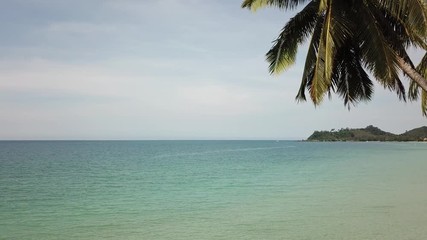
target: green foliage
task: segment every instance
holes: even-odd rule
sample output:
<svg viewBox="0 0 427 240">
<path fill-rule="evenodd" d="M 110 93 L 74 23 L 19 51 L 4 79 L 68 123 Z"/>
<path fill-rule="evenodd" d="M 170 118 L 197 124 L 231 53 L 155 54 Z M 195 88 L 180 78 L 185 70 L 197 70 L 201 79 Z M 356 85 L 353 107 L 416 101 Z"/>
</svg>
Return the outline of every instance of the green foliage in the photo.
<svg viewBox="0 0 427 240">
<path fill-rule="evenodd" d="M 314 26 L 316 22 L 316 18 L 318 9 L 318 1 L 312 1 L 301 11 L 292 18 L 289 21 L 282 30 L 278 38 L 274 42 L 273 46 L 266 55 L 268 63 L 270 61 L 270 73 L 274 74 L 278 74 L 285 70 L 294 63 L 297 51 L 299 45 L 304 42 L 307 37 L 311 34 L 311 30 Z"/>
<path fill-rule="evenodd" d="M 399 135 L 397 135 L 387 132 L 383 131 L 380 129 L 371 125 L 367 127 L 359 129 L 351 129 L 347 128 L 336 131 L 315 131 L 306 141 L 423 141 L 427 136 L 427 127 L 417 128 Z"/>
<path fill-rule="evenodd" d="M 427 127 L 425 126 L 423 127 L 417 128 L 406 132 L 400 135 L 400 139 L 403 141 L 423 140 L 425 139 L 423 138 L 427 138 Z"/>
<path fill-rule="evenodd" d="M 333 92 L 343 99 L 344 105 L 348 107 L 362 101 L 370 101 L 373 93 L 373 84 L 368 71 L 381 84 L 386 88 L 397 93 L 401 100 L 406 100 L 406 93 L 400 78 L 399 60 L 403 59 L 406 63 L 415 68 L 408 55 L 406 49 L 411 45 L 427 51 L 427 2 L 423 0 L 313 0 L 244 0 L 242 7 L 256 10 L 263 7 L 270 6 L 285 9 L 293 9 L 306 3 L 308 4 L 286 24 L 266 55 L 271 74 L 279 74 L 288 68 L 294 63 L 298 47 L 311 37 L 300 87 L 296 98 L 299 102 L 306 100 L 306 90 L 315 105 L 320 104 L 326 94 Z M 416 100 L 420 94 L 423 113 L 427 116 L 427 98 L 426 89 L 423 90 L 411 80 L 411 86 L 409 90 L 409 99 Z M 417 70 L 426 79 L 427 60 L 424 59 Z"/>
</svg>

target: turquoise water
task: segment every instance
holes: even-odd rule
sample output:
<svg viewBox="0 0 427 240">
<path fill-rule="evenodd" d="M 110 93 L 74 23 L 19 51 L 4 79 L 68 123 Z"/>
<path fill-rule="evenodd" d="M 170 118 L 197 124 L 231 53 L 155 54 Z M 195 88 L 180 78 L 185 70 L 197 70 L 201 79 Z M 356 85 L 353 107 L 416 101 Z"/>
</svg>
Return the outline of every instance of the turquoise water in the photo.
<svg viewBox="0 0 427 240">
<path fill-rule="evenodd" d="M 284 141 L 81 141 L 30 142 L 0 142 L 0 239 L 329 239 L 427 239 L 427 143 L 315 143 Z"/>
</svg>

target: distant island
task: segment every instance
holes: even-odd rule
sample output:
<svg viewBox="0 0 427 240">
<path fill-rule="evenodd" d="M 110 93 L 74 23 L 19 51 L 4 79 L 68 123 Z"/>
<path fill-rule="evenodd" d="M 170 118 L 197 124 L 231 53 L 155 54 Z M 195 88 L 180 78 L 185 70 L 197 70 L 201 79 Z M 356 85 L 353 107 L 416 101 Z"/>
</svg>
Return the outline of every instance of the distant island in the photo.
<svg viewBox="0 0 427 240">
<path fill-rule="evenodd" d="M 370 125 L 365 128 L 355 129 L 344 128 L 337 130 L 333 129 L 330 131 L 316 131 L 305 141 L 427 141 L 427 126 L 416 128 L 401 134 L 395 134 L 384 131 L 374 126 Z"/>
</svg>

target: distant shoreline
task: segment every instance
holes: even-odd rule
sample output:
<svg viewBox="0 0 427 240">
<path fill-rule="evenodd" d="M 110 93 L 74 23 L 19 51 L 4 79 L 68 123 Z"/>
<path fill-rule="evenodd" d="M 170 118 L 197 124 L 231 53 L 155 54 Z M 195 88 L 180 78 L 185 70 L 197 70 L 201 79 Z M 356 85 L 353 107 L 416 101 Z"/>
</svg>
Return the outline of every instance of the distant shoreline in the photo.
<svg viewBox="0 0 427 240">
<path fill-rule="evenodd" d="M 395 134 L 384 131 L 371 125 L 364 128 L 356 129 L 344 128 L 337 130 L 333 129 L 329 131 L 316 131 L 308 138 L 304 141 L 311 142 L 427 142 L 427 127 L 425 126 L 418 128 L 413 129 L 401 134 Z"/>
</svg>

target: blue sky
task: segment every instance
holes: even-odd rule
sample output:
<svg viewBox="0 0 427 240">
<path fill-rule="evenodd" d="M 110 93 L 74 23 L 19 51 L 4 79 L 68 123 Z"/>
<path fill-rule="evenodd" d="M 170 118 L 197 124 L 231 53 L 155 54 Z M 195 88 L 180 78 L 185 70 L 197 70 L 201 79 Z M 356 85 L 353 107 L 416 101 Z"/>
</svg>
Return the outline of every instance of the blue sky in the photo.
<svg viewBox="0 0 427 240">
<path fill-rule="evenodd" d="M 280 76 L 269 76 L 264 55 L 282 27 L 293 13 L 269 8 L 254 13 L 240 8 L 241 1 L 233 0 L 208 1 L 204 0 L 77 0 L 73 1 L 41 0 L 11 0 L 2 2 L 0 16 L 0 139 L 302 139 L 307 137 L 315 130 L 349 127 L 363 127 L 372 124 L 388 131 L 398 133 L 426 124 L 426 118 L 422 117 L 418 103 L 404 103 L 399 101 L 396 95 L 377 85 L 372 103 L 362 103 L 348 111 L 336 95 L 316 109 L 311 102 L 297 103 L 294 98 L 298 89 L 306 52 L 304 45 L 299 51 L 296 65 Z M 413 59 L 419 60 L 422 53 L 412 50 Z"/>
</svg>

